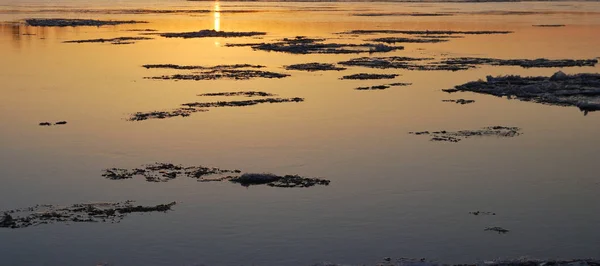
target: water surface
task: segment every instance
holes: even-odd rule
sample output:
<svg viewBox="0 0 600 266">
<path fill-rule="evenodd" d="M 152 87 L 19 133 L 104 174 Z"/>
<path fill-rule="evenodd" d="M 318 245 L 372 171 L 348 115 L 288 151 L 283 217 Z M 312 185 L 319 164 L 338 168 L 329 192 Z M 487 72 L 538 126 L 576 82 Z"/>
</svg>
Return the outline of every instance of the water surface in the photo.
<svg viewBox="0 0 600 266">
<path fill-rule="evenodd" d="M 512 67 L 485 67 L 461 72 L 389 70 L 350 68 L 343 72 L 315 72 L 285 71 L 284 65 L 312 62 L 334 63 L 365 55 L 295 55 L 254 51 L 247 47 L 224 47 L 226 43 L 260 42 L 296 36 L 340 38 L 339 42 L 358 42 L 369 37 L 340 36 L 337 32 L 360 29 L 447 30 L 510 30 L 513 34 L 468 36 L 437 44 L 405 44 L 405 50 L 373 56 L 460 57 L 587 59 L 599 57 L 600 4 L 592 2 L 469 3 L 461 4 L 419 3 L 256 3 L 160 1 L 0 1 L 0 9 L 0 49 L 0 181 L 0 210 L 43 204 L 69 204 L 83 202 L 135 200 L 144 205 L 179 201 L 170 213 L 134 215 L 117 224 L 55 224 L 16 230 L 0 230 L 0 256 L 6 265 L 94 265 L 105 262 L 116 265 L 305 265 L 325 261 L 352 264 L 372 263 L 384 257 L 421 257 L 453 263 L 468 263 L 488 259 L 527 256 L 538 258 L 600 257 L 600 192 L 596 158 L 600 151 L 595 138 L 600 134 L 600 116 L 594 112 L 584 116 L 577 108 L 541 105 L 467 93 L 448 95 L 440 90 L 490 75 L 550 75 L 559 70 L 569 73 L 598 72 L 598 67 L 535 69 Z M 132 168 L 157 161 L 329 178 L 332 185 L 307 189 L 247 188 L 227 183 L 201 183 L 184 177 L 167 183 L 148 183 L 141 180 L 109 181 L 100 176 L 106 167 Z M 185 102 L 202 101 L 197 93 L 260 90 L 286 97 L 304 97 L 304 103 L 263 105 L 241 108 L 219 108 L 185 118 L 130 122 L 125 119 L 133 112 L 172 109 Z M 143 64 L 211 65 L 245 63 L 267 65 L 266 70 L 292 74 L 283 79 L 192 81 L 157 81 L 142 78 L 177 71 L 145 70 Z M 169 39 L 160 37 L 127 45 L 61 43 L 65 40 L 138 36 L 125 30 L 149 28 L 168 33 L 206 29 L 268 32 L 264 39 L 240 38 Z M 474 129 L 494 125 L 519 126 L 525 134 L 515 138 L 475 138 L 456 143 L 435 143 L 424 137 L 409 135 L 408 131 Z M 145 24 L 99 27 L 41 28 L 9 23 L 33 17 L 58 17 L 149 21 Z M 411 82 L 412 86 L 376 91 L 355 91 L 356 87 L 384 84 L 388 82 L 339 80 L 340 76 L 363 72 L 401 74 L 391 82 Z M 462 12 L 453 16 L 433 17 L 357 17 L 353 13 L 400 12 Z M 116 14 L 106 10 L 143 9 L 199 9 L 211 12 L 168 14 Z M 525 15 L 484 15 L 481 11 L 538 11 L 546 13 Z M 482 231 L 486 226 L 502 226 L 512 231 L 503 235 Z M 475 99 L 476 103 L 464 106 L 440 101 L 458 98 Z M 66 120 L 70 123 L 61 127 L 39 127 L 38 122 Z M 496 211 L 496 216 L 471 216 L 468 211 Z M 531 27 L 535 24 L 567 24 L 558 28 Z M 249 13 L 222 13 L 227 10 L 253 10 Z"/>
</svg>

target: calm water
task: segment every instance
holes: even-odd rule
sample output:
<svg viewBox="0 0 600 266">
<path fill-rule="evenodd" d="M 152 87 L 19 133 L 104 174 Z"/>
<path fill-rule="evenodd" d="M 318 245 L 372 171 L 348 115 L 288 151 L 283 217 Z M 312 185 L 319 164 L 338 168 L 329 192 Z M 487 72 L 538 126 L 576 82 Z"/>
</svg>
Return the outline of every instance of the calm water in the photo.
<svg viewBox="0 0 600 266">
<path fill-rule="evenodd" d="M 470 36 L 436 44 L 405 44 L 406 50 L 380 55 L 425 57 L 468 56 L 503 58 L 561 58 L 584 59 L 600 57 L 600 3 L 568 2 L 544 3 L 436 4 L 402 3 L 256 3 L 160 1 L 28 1 L 0 0 L 0 21 L 11 22 L 33 17 L 53 17 L 146 20 L 150 24 L 71 28 L 38 28 L 6 23 L 0 26 L 0 210 L 43 204 L 70 204 L 84 202 L 134 200 L 143 205 L 178 201 L 172 212 L 130 216 L 118 224 L 55 224 L 15 230 L 0 230 L 0 265 L 199 265 L 305 265 L 325 261 L 352 264 L 373 263 L 384 257 L 421 257 L 453 263 L 466 263 L 497 258 L 569 258 L 600 257 L 600 181 L 598 173 L 600 114 L 583 115 L 577 108 L 547 106 L 467 93 L 448 95 L 440 90 L 493 74 L 550 75 L 559 69 L 524 69 L 516 67 L 486 67 L 462 72 L 352 69 L 341 72 L 317 72 L 285 71 L 284 65 L 311 62 L 337 62 L 365 55 L 295 55 L 254 51 L 247 47 L 223 47 L 227 43 L 265 41 L 296 36 L 339 38 L 336 32 L 358 29 L 511 30 L 514 34 Z M 131 168 L 157 161 L 241 169 L 254 172 L 294 173 L 331 179 L 331 186 L 305 189 L 247 188 L 227 183 L 200 183 L 184 177 L 167 183 L 148 183 L 141 180 L 107 181 L 100 175 L 105 167 Z M 258 90 L 290 97 L 305 97 L 305 103 L 215 109 L 183 118 L 129 122 L 127 116 L 137 111 L 168 110 L 187 102 L 202 101 L 197 93 Z M 268 70 L 293 74 L 290 78 L 237 81 L 156 81 L 142 78 L 172 71 L 143 69 L 142 64 L 208 65 L 245 63 L 266 65 Z M 160 37 L 130 45 L 90 44 L 64 44 L 65 40 L 137 36 L 124 30 L 149 28 L 171 32 L 213 29 L 228 31 L 266 31 L 265 39 L 240 38 L 168 39 Z M 519 126 L 525 134 L 512 139 L 475 138 L 456 143 L 431 143 L 428 138 L 409 135 L 407 131 L 473 129 L 493 125 Z M 354 87 L 384 84 L 389 82 L 338 80 L 341 76 L 360 72 L 402 74 L 392 82 L 410 82 L 414 85 L 379 91 L 354 91 Z M 107 14 L 100 9 L 213 9 L 207 14 Z M 356 17 L 353 12 L 464 12 L 459 15 L 443 17 Z M 539 15 L 481 15 L 482 11 L 546 11 Z M 512 231 L 504 235 L 482 231 L 486 226 L 502 226 Z M 440 100 L 460 98 L 474 99 L 477 103 L 461 106 Z M 61 127 L 39 127 L 38 122 L 66 120 L 70 123 Z M 564 68 L 566 73 L 599 72 L 598 67 Z M 470 216 L 468 211 L 496 211 L 496 216 Z M 567 24 L 561 28 L 538 28 L 532 24 Z M 214 10 L 255 10 L 255 13 L 222 13 Z M 356 42 L 366 37 L 335 41 Z"/>
</svg>

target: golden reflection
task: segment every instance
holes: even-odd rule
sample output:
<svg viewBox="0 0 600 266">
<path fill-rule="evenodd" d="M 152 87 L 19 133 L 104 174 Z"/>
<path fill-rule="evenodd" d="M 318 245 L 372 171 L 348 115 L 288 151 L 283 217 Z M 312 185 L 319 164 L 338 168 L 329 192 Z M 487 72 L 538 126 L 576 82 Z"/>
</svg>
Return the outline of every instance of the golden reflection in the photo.
<svg viewBox="0 0 600 266">
<path fill-rule="evenodd" d="M 29 43 L 38 39 L 41 40 L 45 40 L 48 34 L 48 28 L 40 27 L 42 28 L 28 26 L 20 23 L 0 23 L 0 38 L 5 37 L 9 37 L 6 39 L 11 39 L 13 44 L 16 49 L 21 49 L 25 43 Z M 54 29 L 54 35 L 60 35 L 62 28 L 57 28 L 59 29 Z"/>
<path fill-rule="evenodd" d="M 217 0 L 214 5 L 213 11 L 214 21 L 214 30 L 216 31 L 220 31 L 220 8 L 219 1 Z M 215 46 L 220 46 L 220 42 L 218 40 L 214 42 Z"/>
<path fill-rule="evenodd" d="M 218 1 L 216 1 L 214 5 L 214 13 L 213 11 L 214 19 L 214 30 L 216 31 L 220 31 L 220 6 Z"/>
</svg>

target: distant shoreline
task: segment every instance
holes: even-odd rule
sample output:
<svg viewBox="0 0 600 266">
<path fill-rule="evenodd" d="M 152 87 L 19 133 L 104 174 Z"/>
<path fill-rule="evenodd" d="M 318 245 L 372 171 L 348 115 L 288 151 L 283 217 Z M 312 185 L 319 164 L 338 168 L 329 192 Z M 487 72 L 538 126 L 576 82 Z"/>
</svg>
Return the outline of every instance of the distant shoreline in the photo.
<svg viewBox="0 0 600 266">
<path fill-rule="evenodd" d="M 290 3 L 299 2 L 309 2 L 316 3 L 325 2 L 323 3 L 332 2 L 346 2 L 350 3 L 354 2 L 361 3 L 373 3 L 377 2 L 394 3 L 499 3 L 522 2 L 600 2 L 600 0 L 184 0 L 190 2 L 213 2 L 217 1 L 224 2 L 286 2 Z"/>
</svg>

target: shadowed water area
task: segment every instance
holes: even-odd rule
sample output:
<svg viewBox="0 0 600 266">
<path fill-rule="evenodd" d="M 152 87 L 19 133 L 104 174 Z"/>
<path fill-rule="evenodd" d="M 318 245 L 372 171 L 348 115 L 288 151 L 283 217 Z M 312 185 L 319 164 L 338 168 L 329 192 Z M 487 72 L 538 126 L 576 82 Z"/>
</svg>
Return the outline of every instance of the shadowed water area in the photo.
<svg viewBox="0 0 600 266">
<path fill-rule="evenodd" d="M 431 2 L 274 2 L 152 1 L 0 0 L 0 240 L 0 265 L 432 265 L 465 263 L 495 265 L 599 265 L 595 260 L 570 260 L 600 257 L 600 182 L 595 161 L 600 149 L 595 140 L 600 133 L 599 90 L 600 2 L 435 3 Z"/>
</svg>

